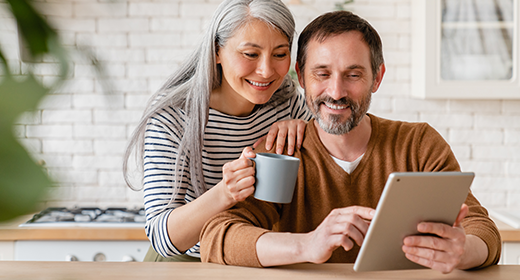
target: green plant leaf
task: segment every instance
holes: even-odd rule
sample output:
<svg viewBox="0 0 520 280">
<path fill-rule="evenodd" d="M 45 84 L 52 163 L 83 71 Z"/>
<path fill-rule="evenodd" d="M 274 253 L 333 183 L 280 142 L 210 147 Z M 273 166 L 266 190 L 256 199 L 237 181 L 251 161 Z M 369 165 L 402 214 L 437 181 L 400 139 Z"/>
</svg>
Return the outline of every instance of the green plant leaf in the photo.
<svg viewBox="0 0 520 280">
<path fill-rule="evenodd" d="M 52 182 L 42 168 L 35 163 L 28 153 L 16 139 L 13 129 L 14 122 L 23 112 L 34 111 L 42 98 L 53 88 L 59 85 L 67 75 L 69 67 L 67 53 L 59 41 L 56 31 L 51 28 L 46 21 L 30 4 L 31 0 L 7 0 L 17 24 L 20 37 L 20 43 L 24 44 L 30 55 L 28 62 L 34 62 L 38 58 L 48 54 L 57 60 L 60 66 L 60 72 L 55 83 L 48 88 L 39 83 L 32 73 L 31 64 L 27 64 L 29 74 L 21 76 L 12 76 L 7 62 L 0 49 L 0 65 L 3 69 L 3 76 L 0 76 L 0 221 L 8 220 L 18 216 L 34 212 L 38 203 L 47 190 L 52 186 Z"/>
<path fill-rule="evenodd" d="M 21 35 L 30 51 L 32 57 L 45 54 L 49 52 L 49 45 L 48 40 L 53 37 L 57 37 L 56 33 L 40 15 L 29 3 L 29 1 L 21 0 L 7 0 L 13 14 L 17 22 Z"/>
<path fill-rule="evenodd" d="M 37 210 L 36 205 L 52 184 L 50 180 L 43 170 L 32 160 L 26 151 L 10 134 L 6 134 L 5 131 L 0 131 L 0 213 L 0 221 L 4 221 L 12 219 L 19 216 L 31 213 Z"/>
<path fill-rule="evenodd" d="M 0 110 L 1 114 L 0 123 L 0 128 L 2 132 L 8 132 L 12 131 L 12 126 L 17 117 L 22 113 L 28 111 L 33 111 L 36 107 L 42 97 L 48 93 L 48 89 L 37 82 L 33 75 L 29 75 L 20 77 L 20 81 L 14 79 L 14 77 L 8 74 L 3 79 L 0 84 Z"/>
<path fill-rule="evenodd" d="M 18 143 L 13 134 L 13 125 L 16 119 L 22 112 L 34 110 L 42 97 L 48 93 L 48 89 L 39 84 L 32 74 L 21 78 L 21 80 L 17 80 L 8 73 L 1 79 L 0 88 L 0 221 L 8 220 L 17 216 L 33 212 L 38 201 L 51 185 L 51 181 L 43 171 L 41 167 L 37 166 L 23 147 Z"/>
</svg>

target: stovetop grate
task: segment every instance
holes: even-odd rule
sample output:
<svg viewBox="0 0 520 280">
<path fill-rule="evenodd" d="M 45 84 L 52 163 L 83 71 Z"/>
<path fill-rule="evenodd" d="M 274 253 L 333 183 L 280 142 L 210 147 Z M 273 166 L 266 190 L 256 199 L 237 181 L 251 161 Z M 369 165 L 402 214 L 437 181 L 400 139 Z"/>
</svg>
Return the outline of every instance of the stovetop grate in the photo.
<svg viewBox="0 0 520 280">
<path fill-rule="evenodd" d="M 90 224 L 97 225 L 110 223 L 111 224 L 133 224 L 144 225 L 145 221 L 145 217 L 144 208 L 129 209 L 125 208 L 109 208 L 103 209 L 95 207 L 82 207 L 76 208 L 52 207 L 44 210 L 36 214 L 28 221 L 23 225 L 52 224 Z"/>
</svg>

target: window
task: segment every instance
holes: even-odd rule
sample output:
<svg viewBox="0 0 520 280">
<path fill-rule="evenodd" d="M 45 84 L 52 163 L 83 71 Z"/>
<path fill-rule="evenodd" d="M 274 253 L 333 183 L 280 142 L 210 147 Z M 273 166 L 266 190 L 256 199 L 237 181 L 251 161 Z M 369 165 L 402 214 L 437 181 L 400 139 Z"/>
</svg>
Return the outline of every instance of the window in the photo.
<svg viewBox="0 0 520 280">
<path fill-rule="evenodd" d="M 412 96 L 426 98 L 475 99 L 497 99 L 520 98 L 519 65 L 518 59 L 519 51 L 518 39 L 520 34 L 518 21 L 519 9 L 519 0 L 422 0 L 412 2 Z"/>
</svg>

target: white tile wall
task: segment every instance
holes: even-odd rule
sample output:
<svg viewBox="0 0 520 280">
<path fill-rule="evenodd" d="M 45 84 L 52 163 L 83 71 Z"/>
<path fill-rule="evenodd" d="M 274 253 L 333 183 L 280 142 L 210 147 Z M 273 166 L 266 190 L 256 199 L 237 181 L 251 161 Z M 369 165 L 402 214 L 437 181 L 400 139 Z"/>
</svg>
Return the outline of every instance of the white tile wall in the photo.
<svg viewBox="0 0 520 280">
<path fill-rule="evenodd" d="M 65 84 L 42 101 L 37 111 L 23 115 L 15 128 L 16 134 L 37 160 L 43 160 L 48 171 L 57 183 L 44 203 L 51 205 L 137 206 L 142 204 L 141 193 L 130 190 L 125 186 L 121 171 L 122 154 L 127 140 L 140 116 L 148 98 L 196 45 L 210 16 L 221 0 L 62 0 L 37 0 L 37 6 L 59 31 L 65 44 L 71 46 L 78 45 L 95 54 L 107 70 L 107 78 L 114 93 L 110 95 L 103 94 L 105 81 L 99 80 L 85 55 L 74 51 L 70 77 Z M 448 140 L 459 160 L 463 170 L 477 172 L 472 190 L 485 206 L 520 207 L 520 101 L 500 100 L 477 101 L 473 100 L 419 100 L 410 98 L 410 57 L 411 39 L 410 0 L 356 0 L 354 4 L 345 6 L 370 21 L 382 36 L 387 69 L 383 84 L 373 99 L 371 112 L 387 118 L 411 121 L 425 121 L 431 124 Z M 0 0 L 0 46 L 14 72 L 20 73 L 27 67 L 18 61 L 17 37 L 14 23 L 4 3 Z M 295 16 L 298 31 L 319 14 L 333 9 L 338 0 L 286 0 Z M 39 78 L 47 84 L 53 81 L 57 72 L 55 62 L 46 60 L 46 64 L 35 69 Z"/>
</svg>

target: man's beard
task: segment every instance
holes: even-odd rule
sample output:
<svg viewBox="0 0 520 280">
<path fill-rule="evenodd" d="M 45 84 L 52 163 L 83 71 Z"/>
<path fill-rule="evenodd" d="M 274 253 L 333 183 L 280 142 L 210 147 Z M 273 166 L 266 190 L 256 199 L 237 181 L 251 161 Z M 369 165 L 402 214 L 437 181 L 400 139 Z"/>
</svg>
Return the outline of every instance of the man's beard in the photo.
<svg viewBox="0 0 520 280">
<path fill-rule="evenodd" d="M 320 127 L 327 133 L 337 135 L 347 134 L 359 124 L 366 113 L 367 113 L 370 106 L 372 93 L 368 91 L 367 93 L 360 103 L 357 103 L 349 97 L 344 97 L 338 100 L 335 100 L 329 96 L 320 96 L 314 100 L 310 100 L 307 94 L 307 105 L 312 108 L 312 112 Z M 322 116 L 320 110 L 320 104 L 324 103 L 325 102 L 339 106 L 349 106 L 351 113 L 350 115 L 346 120 L 342 122 L 343 115 L 333 114 Z"/>
</svg>

